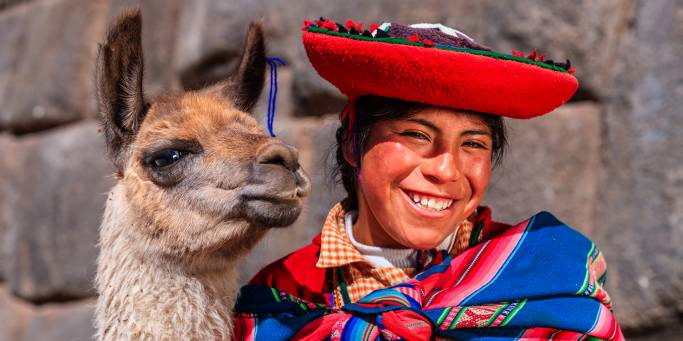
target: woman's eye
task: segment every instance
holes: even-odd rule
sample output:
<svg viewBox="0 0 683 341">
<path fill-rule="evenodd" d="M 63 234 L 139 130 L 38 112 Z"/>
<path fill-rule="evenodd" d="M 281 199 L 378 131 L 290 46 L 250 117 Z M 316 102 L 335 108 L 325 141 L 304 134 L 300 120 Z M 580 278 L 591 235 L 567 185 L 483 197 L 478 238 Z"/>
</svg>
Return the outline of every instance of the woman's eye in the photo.
<svg viewBox="0 0 683 341">
<path fill-rule="evenodd" d="M 186 153 L 176 150 L 164 150 L 154 155 L 151 159 L 151 165 L 156 168 L 162 168 L 173 164 L 180 160 Z"/>
<path fill-rule="evenodd" d="M 401 133 L 402 136 L 406 136 L 422 140 L 429 140 L 429 138 L 424 134 L 419 132 L 413 131 L 407 131 Z"/>
<path fill-rule="evenodd" d="M 486 145 L 483 144 L 478 142 L 473 141 L 469 141 L 464 143 L 465 146 L 475 148 L 486 149 Z"/>
</svg>

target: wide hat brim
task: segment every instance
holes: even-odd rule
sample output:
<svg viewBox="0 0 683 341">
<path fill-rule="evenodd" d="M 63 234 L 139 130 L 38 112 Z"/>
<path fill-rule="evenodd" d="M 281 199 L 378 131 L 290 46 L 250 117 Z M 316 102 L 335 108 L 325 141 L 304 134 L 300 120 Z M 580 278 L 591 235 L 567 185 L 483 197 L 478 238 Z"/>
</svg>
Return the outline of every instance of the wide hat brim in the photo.
<svg viewBox="0 0 683 341">
<path fill-rule="evenodd" d="M 422 44 L 394 39 L 378 39 L 361 36 L 346 35 L 317 28 L 310 28 L 303 32 L 303 43 L 309 59 L 316 71 L 350 99 L 365 95 L 374 95 L 395 98 L 437 106 L 493 114 L 513 118 L 530 118 L 548 113 L 569 100 L 578 88 L 578 81 L 574 76 L 561 68 L 532 60 L 494 52 L 438 46 L 427 47 Z"/>
</svg>

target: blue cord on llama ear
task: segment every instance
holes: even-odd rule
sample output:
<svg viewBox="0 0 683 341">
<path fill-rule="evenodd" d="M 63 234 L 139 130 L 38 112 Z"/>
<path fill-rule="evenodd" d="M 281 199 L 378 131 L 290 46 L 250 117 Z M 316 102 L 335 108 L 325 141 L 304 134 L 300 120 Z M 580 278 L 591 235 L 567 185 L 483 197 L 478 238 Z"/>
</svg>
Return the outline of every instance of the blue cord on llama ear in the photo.
<svg viewBox="0 0 683 341">
<path fill-rule="evenodd" d="M 278 88 L 277 81 L 277 64 L 279 63 L 283 66 L 287 64 L 280 58 L 276 56 L 268 57 L 267 60 L 270 65 L 270 85 L 268 102 L 267 113 L 267 126 L 269 133 L 272 137 L 276 137 L 276 136 L 273 130 L 273 125 L 275 116 L 276 106 L 276 101 Z"/>
</svg>

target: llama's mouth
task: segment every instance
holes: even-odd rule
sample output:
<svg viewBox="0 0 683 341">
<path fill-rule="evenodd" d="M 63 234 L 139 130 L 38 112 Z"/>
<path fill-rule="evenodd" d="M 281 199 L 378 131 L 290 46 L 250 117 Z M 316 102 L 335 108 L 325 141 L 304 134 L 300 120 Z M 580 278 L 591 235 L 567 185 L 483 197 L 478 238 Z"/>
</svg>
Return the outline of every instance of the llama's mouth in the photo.
<svg viewBox="0 0 683 341">
<path fill-rule="evenodd" d="M 283 227 L 291 225 L 299 216 L 302 210 L 302 199 L 310 194 L 311 188 L 310 181 L 306 173 L 300 167 L 294 172 L 289 171 L 283 172 L 278 167 L 278 171 L 271 170 L 267 177 L 254 176 L 250 179 L 250 183 L 241 189 L 240 194 L 243 210 L 248 220 L 256 225 L 264 227 Z"/>
<path fill-rule="evenodd" d="M 285 227 L 294 223 L 299 216 L 302 210 L 302 200 L 296 194 L 294 197 L 290 196 L 286 197 L 279 197 L 268 196 L 244 198 L 243 205 L 245 214 L 248 220 L 256 225 L 264 227 Z"/>
</svg>

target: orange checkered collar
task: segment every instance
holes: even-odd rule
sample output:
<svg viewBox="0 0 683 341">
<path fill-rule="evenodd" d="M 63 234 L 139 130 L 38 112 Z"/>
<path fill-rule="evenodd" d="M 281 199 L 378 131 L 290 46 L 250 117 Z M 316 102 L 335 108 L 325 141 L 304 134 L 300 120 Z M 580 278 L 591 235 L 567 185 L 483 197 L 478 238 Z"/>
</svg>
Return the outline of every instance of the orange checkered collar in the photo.
<svg viewBox="0 0 683 341">
<path fill-rule="evenodd" d="M 321 245 L 319 258 L 315 266 L 321 268 L 327 268 L 343 266 L 353 263 L 360 262 L 367 262 L 362 253 L 353 246 L 346 231 L 345 220 L 346 211 L 341 203 L 337 203 L 330 211 L 323 225 L 320 240 Z M 472 232 L 472 224 L 468 219 L 459 226 L 455 243 L 450 254 L 458 254 L 466 249 L 470 242 L 470 236 Z"/>
<path fill-rule="evenodd" d="M 357 262 L 365 262 L 365 258 L 352 244 L 347 235 L 345 224 L 345 216 L 346 212 L 341 203 L 337 203 L 330 211 L 322 227 L 320 255 L 316 266 L 322 268 L 326 268 L 342 266 Z"/>
</svg>

